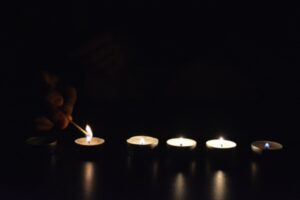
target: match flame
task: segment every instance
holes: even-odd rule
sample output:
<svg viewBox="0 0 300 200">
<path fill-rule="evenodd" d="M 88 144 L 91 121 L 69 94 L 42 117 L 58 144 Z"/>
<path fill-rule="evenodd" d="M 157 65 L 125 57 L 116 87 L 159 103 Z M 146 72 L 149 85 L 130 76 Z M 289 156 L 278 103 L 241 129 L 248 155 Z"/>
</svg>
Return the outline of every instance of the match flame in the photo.
<svg viewBox="0 0 300 200">
<path fill-rule="evenodd" d="M 86 129 L 85 127 L 87 134 L 86 136 L 86 140 L 89 144 L 91 142 L 93 135 L 93 133 L 90 126 L 88 125 L 86 125 Z"/>
<path fill-rule="evenodd" d="M 142 136 L 139 142 L 140 145 L 144 145 L 145 143 L 145 141 L 143 137 Z"/>
</svg>

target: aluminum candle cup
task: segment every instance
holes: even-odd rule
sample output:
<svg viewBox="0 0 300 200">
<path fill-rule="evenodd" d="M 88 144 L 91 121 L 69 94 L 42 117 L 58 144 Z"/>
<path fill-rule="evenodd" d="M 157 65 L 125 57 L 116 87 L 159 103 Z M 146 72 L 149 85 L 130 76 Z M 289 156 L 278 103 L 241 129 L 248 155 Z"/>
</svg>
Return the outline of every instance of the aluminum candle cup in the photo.
<svg viewBox="0 0 300 200">
<path fill-rule="evenodd" d="M 237 146 L 235 142 L 229 140 L 225 140 L 221 137 L 218 139 L 210 140 L 206 142 L 206 145 L 208 149 L 222 151 L 228 150 L 232 150 Z"/>
<path fill-rule="evenodd" d="M 29 138 L 25 141 L 26 147 L 26 149 L 33 155 L 42 155 L 40 156 L 46 155 L 50 155 L 54 153 L 55 153 L 57 146 L 57 142 L 56 138 L 52 137 L 44 136 L 36 136 L 34 137 Z"/>
<path fill-rule="evenodd" d="M 91 139 L 89 142 L 86 138 L 82 137 L 84 138 L 79 138 L 75 140 L 75 143 L 82 146 L 90 147 L 94 147 L 104 144 L 105 140 L 101 138 L 95 137 L 91 138 Z"/>
<path fill-rule="evenodd" d="M 105 140 L 101 138 L 95 137 L 93 137 L 89 143 L 86 139 L 87 138 L 79 138 L 75 140 L 75 144 L 76 144 L 75 148 L 77 152 L 78 156 L 84 159 L 92 159 L 96 158 L 100 159 L 102 157 L 102 153 L 104 149 L 104 146 Z"/>
<path fill-rule="evenodd" d="M 167 144 L 169 148 L 172 148 L 178 150 L 192 150 L 196 147 L 197 143 L 195 140 L 181 137 L 179 138 L 174 138 L 167 140 Z"/>
<path fill-rule="evenodd" d="M 264 159 L 265 160 L 278 157 L 281 155 L 281 150 L 283 149 L 283 145 L 279 143 L 274 141 L 262 140 L 260 141 L 255 141 L 251 143 L 251 149 L 255 156 L 260 158 L 260 157 Z"/>
<path fill-rule="evenodd" d="M 158 145 L 159 141 L 158 139 L 153 137 L 142 135 L 138 136 L 134 136 L 127 139 L 127 143 L 129 147 L 138 148 L 144 148 L 153 149 Z"/>
<path fill-rule="evenodd" d="M 218 139 L 208 140 L 206 143 L 207 150 L 208 156 L 209 159 L 215 161 L 219 164 L 225 164 L 230 162 L 234 159 L 231 159 L 235 156 L 236 148 L 237 144 L 235 142 L 228 140 L 226 140 L 221 137 Z"/>
<path fill-rule="evenodd" d="M 96 137 L 93 137 L 93 133 L 89 125 L 87 125 L 86 128 L 86 137 L 79 138 L 74 141 L 79 154 L 85 157 L 93 157 L 100 153 L 100 151 L 102 151 L 105 141 L 104 139 Z"/>
<path fill-rule="evenodd" d="M 80 138 L 79 138 L 75 140 L 75 143 L 83 147 L 84 149 L 84 147 L 89 148 L 98 147 L 100 145 L 104 144 L 105 140 L 101 138 L 95 137 L 91 138 L 91 140 L 89 141 L 84 137 Z"/>
<path fill-rule="evenodd" d="M 251 144 L 251 148 L 254 153 L 261 154 L 266 153 L 277 152 L 283 148 L 283 145 L 277 142 L 264 140 L 265 141 L 261 140 L 263 141 L 255 141 Z"/>
<path fill-rule="evenodd" d="M 159 142 L 160 141 L 156 138 L 150 136 L 142 135 L 137 135 L 139 136 L 134 136 L 129 138 L 126 140 L 127 144 L 128 151 L 130 155 L 139 155 L 143 156 L 145 154 L 154 154 L 155 147 L 157 147 Z"/>
<path fill-rule="evenodd" d="M 167 141 L 167 152 L 171 157 L 176 158 L 181 158 L 179 159 L 185 158 L 189 158 L 195 153 L 194 149 L 196 148 L 197 144 L 197 143 L 195 140 L 187 138 L 180 137 L 178 138 L 172 138 L 168 140 Z"/>
</svg>

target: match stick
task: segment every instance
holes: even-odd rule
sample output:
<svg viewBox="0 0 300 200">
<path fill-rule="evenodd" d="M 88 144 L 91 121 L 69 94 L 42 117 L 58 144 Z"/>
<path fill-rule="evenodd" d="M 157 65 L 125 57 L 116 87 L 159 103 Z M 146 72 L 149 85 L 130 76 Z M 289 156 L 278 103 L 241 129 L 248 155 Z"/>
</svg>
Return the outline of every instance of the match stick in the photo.
<svg viewBox="0 0 300 200">
<path fill-rule="evenodd" d="M 72 120 L 69 122 L 82 132 L 86 135 L 88 136 L 89 134 L 87 131 L 82 128 L 77 124 L 73 121 Z"/>
</svg>

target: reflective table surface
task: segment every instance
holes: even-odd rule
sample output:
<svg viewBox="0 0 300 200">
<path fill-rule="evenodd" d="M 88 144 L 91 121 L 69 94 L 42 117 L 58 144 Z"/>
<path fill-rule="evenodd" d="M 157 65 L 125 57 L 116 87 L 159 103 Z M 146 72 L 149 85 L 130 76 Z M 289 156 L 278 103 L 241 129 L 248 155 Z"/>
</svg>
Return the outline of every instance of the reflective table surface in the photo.
<svg viewBox="0 0 300 200">
<path fill-rule="evenodd" d="M 272 138 L 269 133 L 264 135 L 266 126 L 258 126 L 257 119 L 251 122 L 252 116 L 241 121 L 241 114 L 234 118 L 218 114 L 219 118 L 211 117 L 195 117 L 198 115 L 186 115 L 182 112 L 172 119 L 160 116 L 160 120 L 150 120 L 155 114 L 143 119 L 136 117 L 122 121 L 123 115 L 115 116 L 115 121 L 111 120 L 114 116 L 107 115 L 101 118 L 101 114 L 93 113 L 88 116 L 89 110 L 81 116 L 87 116 L 88 120 L 78 118 L 77 122 L 81 125 L 89 122 L 96 136 L 105 138 L 105 144 L 95 153 L 87 153 L 77 148 L 74 139 L 84 136 L 76 128 L 70 127 L 66 130 L 57 133 L 56 153 L 40 155 L 28 151 L 22 145 L 17 147 L 4 158 L 2 163 L 1 199 L 79 199 L 83 200 L 102 199 L 164 199 L 184 200 L 203 199 L 219 200 L 232 199 L 300 199 L 299 185 L 299 166 L 297 159 L 297 141 L 287 138 L 288 134 L 275 134 Z M 159 138 L 159 145 L 151 151 L 144 154 L 140 154 L 129 152 L 126 143 L 127 137 L 140 134 L 140 132 Z M 230 156 L 222 158 L 222 153 L 216 157 L 209 152 L 205 145 L 206 140 L 215 138 L 220 135 L 235 141 L 237 145 L 234 153 Z M 274 138 L 284 146 L 280 153 L 273 156 L 260 156 L 253 153 L 250 146 L 253 140 Z M 175 152 L 168 149 L 166 143 L 166 139 L 182 135 L 195 139 L 198 147 L 189 152 Z M 253 129 L 261 130 L 254 134 Z M 149 120 L 151 123 L 141 123 Z M 217 127 L 211 130 L 209 127 Z"/>
</svg>

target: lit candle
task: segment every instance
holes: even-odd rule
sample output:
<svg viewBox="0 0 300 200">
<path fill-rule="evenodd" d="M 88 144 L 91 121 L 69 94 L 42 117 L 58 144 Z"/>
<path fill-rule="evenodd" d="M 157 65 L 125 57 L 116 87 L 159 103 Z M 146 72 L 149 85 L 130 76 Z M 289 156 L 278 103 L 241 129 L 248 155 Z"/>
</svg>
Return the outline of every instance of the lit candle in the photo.
<svg viewBox="0 0 300 200">
<path fill-rule="evenodd" d="M 219 139 L 208 140 L 206 143 L 206 146 L 210 149 L 232 149 L 236 147 L 236 143 L 232 141 L 228 140 L 224 140 L 221 136 Z"/>
<path fill-rule="evenodd" d="M 128 154 L 133 157 L 130 158 L 139 158 L 143 159 L 143 162 L 147 160 L 151 157 L 155 155 L 156 155 L 156 151 L 155 147 L 158 146 L 159 140 L 156 138 L 149 136 L 141 135 L 137 135 L 139 136 L 134 136 L 127 139 L 127 144 Z M 135 160 L 130 160 L 133 161 L 137 161 Z M 138 162 L 140 165 L 139 161 Z"/>
<path fill-rule="evenodd" d="M 234 166 L 234 163 L 236 159 L 232 159 L 235 157 L 236 152 L 235 150 L 237 145 L 235 142 L 228 140 L 227 140 L 222 137 L 218 138 L 220 139 L 215 139 L 206 141 L 207 153 L 208 157 L 207 157 L 210 161 L 212 165 L 212 166 L 223 167 L 229 167 Z"/>
<path fill-rule="evenodd" d="M 167 141 L 167 145 L 170 147 L 180 149 L 194 149 L 196 147 L 197 143 L 195 140 L 187 138 L 180 137 L 178 138 L 172 138 L 168 140 Z"/>
<path fill-rule="evenodd" d="M 130 146 L 145 147 L 154 148 L 158 145 L 159 141 L 157 138 L 152 137 L 148 136 L 141 135 L 139 136 L 135 136 L 131 137 L 128 139 L 127 140 L 127 144 Z"/>
<path fill-rule="evenodd" d="M 85 146 L 89 147 L 98 146 L 104 144 L 105 140 L 101 138 L 95 137 L 93 137 L 93 133 L 89 125 L 86 125 L 86 133 L 85 131 L 86 137 L 79 138 L 75 140 L 75 143 L 81 146 Z"/>
<path fill-rule="evenodd" d="M 277 142 L 271 141 L 254 141 L 251 145 L 251 147 L 252 151 L 256 153 L 261 154 L 265 152 L 271 152 L 281 150 L 283 147 L 283 145 Z"/>
</svg>

